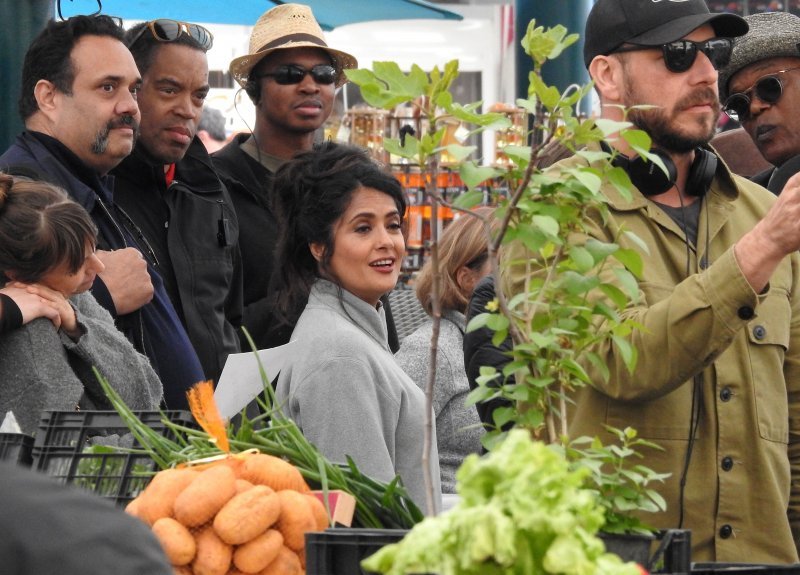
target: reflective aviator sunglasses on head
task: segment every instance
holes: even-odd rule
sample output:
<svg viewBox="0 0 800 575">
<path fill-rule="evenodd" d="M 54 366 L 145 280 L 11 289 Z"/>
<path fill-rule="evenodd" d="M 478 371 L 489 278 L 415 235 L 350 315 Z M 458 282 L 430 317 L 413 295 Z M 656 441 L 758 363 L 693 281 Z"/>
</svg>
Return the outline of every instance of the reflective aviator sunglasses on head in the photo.
<svg viewBox="0 0 800 575">
<path fill-rule="evenodd" d="M 183 34 L 185 34 L 193 39 L 205 50 L 211 49 L 213 42 L 213 35 L 209 30 L 199 25 L 190 23 L 167 19 L 158 19 L 146 23 L 132 39 L 128 42 L 128 46 L 132 46 L 141 38 L 145 31 L 149 31 L 156 40 L 163 42 L 172 42 L 176 40 Z"/>
<path fill-rule="evenodd" d="M 754 96 L 763 102 L 771 105 L 777 103 L 781 97 L 783 92 L 783 84 L 777 75 L 800 69 L 799 67 L 795 67 L 776 71 L 761 77 L 750 87 L 746 90 L 732 94 L 728 97 L 723 105 L 723 109 L 730 118 L 742 122 L 750 119 L 750 107 Z"/>
<path fill-rule="evenodd" d="M 727 38 L 713 38 L 708 40 L 700 42 L 688 40 L 679 40 L 667 43 L 660 46 L 649 46 L 639 45 L 617 48 L 611 53 L 621 53 L 654 49 L 661 48 L 665 64 L 668 70 L 677 73 L 685 72 L 691 68 L 699 52 L 703 53 L 708 57 L 714 68 L 718 70 L 729 63 L 732 50 L 732 41 Z"/>
<path fill-rule="evenodd" d="M 297 84 L 303 81 L 306 75 L 310 74 L 313 80 L 318 84 L 322 84 L 327 85 L 332 84 L 338 79 L 338 72 L 334 66 L 321 64 L 313 66 L 311 69 L 306 69 L 299 65 L 295 64 L 285 64 L 278 67 L 272 72 L 258 74 L 258 78 L 269 77 L 274 78 L 277 83 L 283 85 Z"/>
</svg>

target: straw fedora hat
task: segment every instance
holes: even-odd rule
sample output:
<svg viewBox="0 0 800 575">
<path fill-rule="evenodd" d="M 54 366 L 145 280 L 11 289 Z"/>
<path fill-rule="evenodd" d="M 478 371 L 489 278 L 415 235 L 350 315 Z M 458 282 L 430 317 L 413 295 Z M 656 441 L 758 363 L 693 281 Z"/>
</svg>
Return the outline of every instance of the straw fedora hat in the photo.
<svg viewBox="0 0 800 575">
<path fill-rule="evenodd" d="M 357 67 L 357 61 L 352 55 L 328 47 L 324 39 L 323 32 L 308 6 L 297 4 L 282 4 L 267 11 L 257 20 L 250 37 L 249 54 L 232 60 L 229 67 L 230 73 L 243 88 L 251 71 L 264 57 L 277 50 L 308 47 L 319 48 L 327 52 L 334 61 L 334 66 L 340 71 Z M 340 74 L 336 84 L 337 89 L 347 81 L 345 74 Z"/>
</svg>

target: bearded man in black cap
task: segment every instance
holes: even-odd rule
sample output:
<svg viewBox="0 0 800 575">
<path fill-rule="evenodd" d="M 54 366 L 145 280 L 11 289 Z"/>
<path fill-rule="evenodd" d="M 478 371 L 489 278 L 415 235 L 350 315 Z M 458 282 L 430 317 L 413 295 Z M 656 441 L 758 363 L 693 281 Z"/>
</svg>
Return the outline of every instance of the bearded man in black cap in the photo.
<svg viewBox="0 0 800 575">
<path fill-rule="evenodd" d="M 693 561 L 795 563 L 799 559 L 793 533 L 800 533 L 800 434 L 800 185 L 800 181 L 778 199 L 758 185 L 731 173 L 707 145 L 714 133 L 720 109 L 717 87 L 718 70 L 729 61 L 732 39 L 747 32 L 747 22 L 732 14 L 710 14 L 704 1 L 597 0 L 586 23 L 584 59 L 600 97 L 604 119 L 625 121 L 624 107 L 649 105 L 629 111 L 626 119 L 649 134 L 670 175 L 642 160 L 623 139 L 612 135 L 602 146 L 618 154 L 615 164 L 628 172 L 634 187 L 631 198 L 623 197 L 609 181 L 601 188 L 608 201 L 608 216 L 588 221 L 589 236 L 640 252 L 646 264 L 639 280 L 639 298 L 625 310 L 625 317 L 643 326 L 628 337 L 639 356 L 635 369 L 630 373 L 617 347 L 608 342 L 594 348 L 608 373 L 607 380 L 597 365 L 585 366 L 593 384 L 574 392 L 570 436 L 599 436 L 610 443 L 613 439 L 604 426 L 637 428 L 640 437 L 658 443 L 664 451 L 645 450 L 643 463 L 659 472 L 672 474 L 659 489 L 668 504 L 665 512 L 642 515 L 643 521 L 660 528 L 691 528 Z M 514 294 L 523 290 L 524 270 L 511 268 L 505 289 Z M 572 169 L 587 166 L 587 159 L 575 155 L 553 169 Z M 506 257 L 512 262 L 526 256 L 518 245 Z M 626 232 L 633 232 L 646 247 L 630 239 Z"/>
<path fill-rule="evenodd" d="M 753 181 L 766 187 L 775 194 L 780 194 L 788 179 L 800 170 L 800 116 L 797 112 L 800 107 L 800 18 L 788 12 L 756 13 L 745 18 L 750 26 L 748 33 L 735 41 L 730 63 L 720 72 L 719 87 L 723 108 L 732 118 L 739 121 L 766 160 L 775 166 L 751 177 Z"/>
</svg>

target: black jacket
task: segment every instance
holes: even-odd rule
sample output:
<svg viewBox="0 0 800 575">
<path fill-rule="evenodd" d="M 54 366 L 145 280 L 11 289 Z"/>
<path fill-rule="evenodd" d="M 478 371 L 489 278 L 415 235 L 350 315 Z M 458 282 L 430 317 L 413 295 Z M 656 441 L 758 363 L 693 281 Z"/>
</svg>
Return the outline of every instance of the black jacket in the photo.
<svg viewBox="0 0 800 575">
<path fill-rule="evenodd" d="M 771 167 L 761 172 L 750 177 L 750 180 L 766 188 L 774 194 L 779 196 L 789 178 L 800 171 L 800 155 L 791 158 L 778 167 Z"/>
<path fill-rule="evenodd" d="M 463 342 L 465 368 L 471 390 L 478 387 L 476 381 L 480 374 L 481 365 L 494 367 L 500 372 L 510 360 L 510 356 L 505 353 L 511 350 L 512 346 L 510 336 L 497 347 L 493 345 L 492 340 L 494 333 L 491 329 L 485 327 L 465 334 Z M 467 325 L 472 318 L 486 311 L 486 304 L 495 299 L 494 276 L 488 274 L 476 284 L 471 297 L 467 311 Z M 492 414 L 495 408 L 511 405 L 506 399 L 495 399 L 476 404 L 480 419 L 485 424 L 494 425 Z M 512 377 L 505 383 L 513 383 Z"/>
<path fill-rule="evenodd" d="M 155 269 L 155 262 L 146 247 L 136 241 L 142 233 L 115 203 L 112 195 L 114 176 L 102 177 L 83 164 L 76 155 L 54 138 L 37 132 L 23 132 L 0 158 L 0 168 L 11 166 L 25 166 L 35 170 L 52 183 L 64 188 L 71 197 L 88 211 L 98 228 L 98 249 L 115 250 L 133 246 L 141 251 L 148 263 L 148 269 L 154 288 L 153 300 L 131 314 L 118 315 L 112 299 L 105 285 L 98 276 L 91 291 L 100 304 L 110 312 L 117 326 L 140 352 L 148 356 L 164 387 L 164 397 L 167 408 L 180 409 L 188 406 L 185 394 L 190 387 L 203 378 L 202 368 L 187 335 L 167 294 L 161 277 Z"/>
<path fill-rule="evenodd" d="M 269 170 L 241 149 L 241 145 L 250 135 L 242 134 L 237 136 L 223 148 L 212 155 L 214 165 L 221 180 L 228 190 L 239 219 L 244 288 L 244 309 L 242 325 L 247 329 L 259 349 L 274 347 L 288 342 L 292 331 L 291 327 L 277 325 L 272 304 L 273 299 L 269 295 L 269 286 L 275 259 L 274 252 L 278 238 L 278 225 L 272 205 L 273 199 L 271 190 L 273 175 Z M 399 349 L 399 342 L 387 296 L 380 299 L 385 307 L 390 347 L 393 353 Z M 242 349 L 248 349 L 246 341 L 242 339 Z"/>
<path fill-rule="evenodd" d="M 217 381 L 228 355 L 240 351 L 237 329 L 241 322 L 242 308 L 242 274 L 239 247 L 239 228 L 235 212 L 229 196 L 217 177 L 208 155 L 201 141 L 195 137 L 184 157 L 177 163 L 174 179 L 167 189 L 162 165 L 149 164 L 139 146 L 112 172 L 116 178 L 115 199 L 142 231 L 158 260 L 157 269 L 164 279 L 167 292 L 178 312 L 201 362 L 207 378 Z"/>
<path fill-rule="evenodd" d="M 273 211 L 270 191 L 273 174 L 240 148 L 241 143 L 248 139 L 249 134 L 241 134 L 212 156 L 213 163 L 222 182 L 228 190 L 239 221 L 243 279 L 243 309 L 242 324 L 248 331 L 259 349 L 274 347 L 288 341 L 292 330 L 272 331 L 275 325 L 267 292 L 274 265 L 274 251 L 278 238 L 278 225 Z M 242 347 L 247 350 L 246 341 L 242 338 Z"/>
</svg>

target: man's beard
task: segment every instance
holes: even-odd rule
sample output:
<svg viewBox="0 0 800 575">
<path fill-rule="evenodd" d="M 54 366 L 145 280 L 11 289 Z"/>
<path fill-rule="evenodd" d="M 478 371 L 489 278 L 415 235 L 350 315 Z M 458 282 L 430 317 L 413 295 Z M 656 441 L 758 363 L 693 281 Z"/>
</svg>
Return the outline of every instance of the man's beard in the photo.
<svg viewBox="0 0 800 575">
<path fill-rule="evenodd" d="M 110 120 L 104 129 L 97 133 L 91 147 L 92 154 L 101 155 L 107 150 L 110 132 L 113 129 L 124 127 L 132 127 L 134 135 L 133 141 L 134 145 L 138 136 L 138 124 L 133 116 L 126 115 Z"/>
<path fill-rule="evenodd" d="M 638 128 L 648 133 L 655 147 L 668 152 L 681 153 L 687 153 L 700 146 L 707 144 L 714 136 L 719 115 L 719 101 L 717 96 L 711 88 L 698 90 L 677 103 L 674 108 L 677 112 L 695 105 L 710 102 L 715 112 L 713 119 L 705 133 L 694 135 L 680 132 L 673 128 L 674 120 L 663 108 L 641 109 L 631 109 L 628 113 L 627 119 Z M 637 103 L 644 103 L 635 101 L 633 92 L 626 86 L 626 105 L 631 106 Z"/>
</svg>

